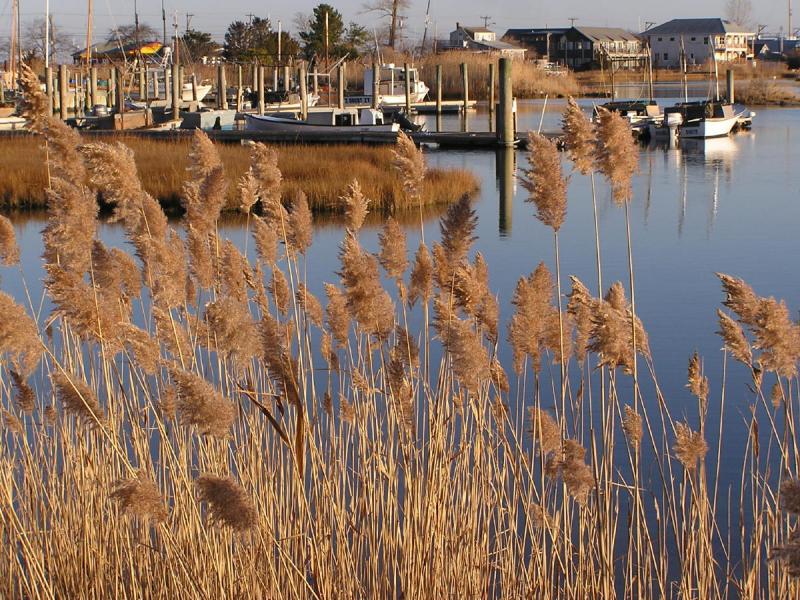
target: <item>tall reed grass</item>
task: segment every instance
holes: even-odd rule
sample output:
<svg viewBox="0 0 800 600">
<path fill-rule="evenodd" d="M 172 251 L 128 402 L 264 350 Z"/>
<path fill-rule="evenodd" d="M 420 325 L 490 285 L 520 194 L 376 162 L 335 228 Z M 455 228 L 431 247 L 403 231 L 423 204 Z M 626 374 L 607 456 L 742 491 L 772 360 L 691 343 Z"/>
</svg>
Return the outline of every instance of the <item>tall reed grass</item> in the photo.
<svg viewBox="0 0 800 600">
<path fill-rule="evenodd" d="M 410 250 L 396 223 L 386 222 L 377 255 L 361 246 L 360 231 L 371 204 L 357 183 L 348 189 L 338 280 L 327 284 L 325 302 L 309 293 L 305 256 L 313 241 L 307 198 L 297 193 L 284 203 L 281 172 L 270 149 L 257 145 L 236 188 L 258 256 L 252 263 L 216 230 L 227 187 L 219 148 L 198 132 L 189 153 L 191 177 L 183 188 L 185 238 L 178 235 L 141 182 L 124 145 L 87 144 L 61 123 L 34 115 L 35 126 L 48 142 L 49 220 L 44 235 L 48 313 L 38 299 L 17 300 L 0 293 L 0 394 L 4 426 L 0 448 L 0 595 L 10 598 L 338 597 L 735 598 L 797 598 L 800 563 L 797 417 L 799 330 L 784 302 L 760 296 L 741 279 L 720 274 L 724 308 L 718 315 L 727 369 L 746 369 L 751 379 L 750 435 L 742 460 L 741 529 L 717 519 L 725 497 L 717 471 L 706 468 L 708 453 L 723 457 L 723 443 L 709 447 L 710 412 L 724 414 L 726 381 L 708 382 L 697 354 L 688 360 L 687 383 L 697 402 L 690 420 L 676 419 L 659 393 L 645 330 L 619 282 L 600 298 L 573 276 L 566 307 L 545 263 L 518 281 L 507 329 L 501 320 L 486 261 L 473 249 L 477 220 L 467 198 L 451 206 L 441 220 L 439 241 Z M 562 195 L 543 196 L 545 179 L 567 181 L 547 156 L 526 175 L 541 218 L 557 232 L 564 217 Z M 94 235 L 95 191 L 107 196 L 134 252 L 106 248 Z M 604 173 L 627 202 L 624 170 L 603 161 L 578 167 Z M 15 263 L 13 231 L 4 221 L 1 259 Z M 638 357 L 654 395 L 629 385 Z M 423 163 L 412 144 L 397 147 L 395 163 Z M 598 156 L 613 156 L 619 136 L 597 136 Z M 564 372 L 563 388 L 552 387 L 548 373 L 552 361 Z M 509 346 L 514 365 L 502 365 L 500 349 Z M 250 214 L 255 197 L 265 206 L 261 216 Z M 407 181 L 406 193 L 413 194 L 419 181 Z M 645 457 L 653 480 L 642 477 Z M 36 88 L 28 74 L 34 113 Z"/>
<path fill-rule="evenodd" d="M 310 207 L 316 212 L 342 213 L 343 209 L 341 199 L 354 179 L 358 179 L 373 202 L 373 210 L 385 213 L 395 209 L 417 210 L 421 206 L 445 206 L 465 195 L 472 196 L 480 189 L 478 179 L 468 170 L 455 168 L 431 169 L 420 195 L 411 202 L 403 192 L 403 180 L 400 174 L 391 169 L 392 149 L 388 147 L 356 145 L 308 146 L 275 146 L 279 166 L 283 174 L 282 193 L 288 197 L 300 191 L 306 194 Z M 0 159 L 4 162 L 0 174 L 0 206 L 11 208 L 33 208 L 46 206 L 47 172 L 42 167 L 46 153 L 38 139 L 28 136 L 0 138 Z M 116 141 L 120 141 L 132 149 L 136 167 L 146 191 L 168 208 L 179 207 L 183 186 L 188 176 L 190 140 L 174 141 L 159 141 L 120 136 Z M 218 149 L 228 183 L 225 210 L 235 209 L 238 205 L 236 181 L 249 167 L 251 149 L 240 145 L 220 145 Z"/>
</svg>

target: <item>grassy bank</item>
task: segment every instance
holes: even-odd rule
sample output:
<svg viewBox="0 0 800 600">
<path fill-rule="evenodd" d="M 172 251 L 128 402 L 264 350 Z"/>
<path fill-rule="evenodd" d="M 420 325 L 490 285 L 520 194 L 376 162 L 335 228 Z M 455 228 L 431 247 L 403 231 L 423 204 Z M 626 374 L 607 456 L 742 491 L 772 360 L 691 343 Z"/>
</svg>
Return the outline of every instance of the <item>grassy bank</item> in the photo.
<svg viewBox="0 0 800 600">
<path fill-rule="evenodd" d="M 372 200 L 372 210 L 380 211 L 395 206 L 402 210 L 416 208 L 417 202 L 410 204 L 403 193 L 401 176 L 391 167 L 393 147 L 387 146 L 335 146 L 276 146 L 279 166 L 283 174 L 282 192 L 288 197 L 294 190 L 302 190 L 307 196 L 310 207 L 317 212 L 340 212 L 344 209 L 341 200 L 354 178 L 358 179 L 366 196 Z M 46 157 L 41 139 L 34 137 L 0 137 L 0 157 L 3 167 L 0 171 L 0 208 L 42 208 L 45 202 L 46 174 L 41 167 Z M 187 179 L 189 140 L 167 142 L 120 136 L 121 140 L 134 151 L 137 169 L 146 191 L 159 200 L 165 208 L 173 209 L 179 207 L 181 188 Z M 477 177 L 469 171 L 460 169 L 431 169 L 423 185 L 421 203 L 426 206 L 443 205 L 478 192 L 479 184 Z M 228 208 L 236 208 L 236 183 L 249 166 L 250 148 L 238 145 L 219 145 L 218 150 L 224 165 L 228 184 Z"/>
<path fill-rule="evenodd" d="M 735 101 L 751 106 L 796 106 L 800 105 L 800 96 L 789 87 L 772 80 L 764 79 L 756 79 L 737 85 L 735 92 Z"/>
</svg>

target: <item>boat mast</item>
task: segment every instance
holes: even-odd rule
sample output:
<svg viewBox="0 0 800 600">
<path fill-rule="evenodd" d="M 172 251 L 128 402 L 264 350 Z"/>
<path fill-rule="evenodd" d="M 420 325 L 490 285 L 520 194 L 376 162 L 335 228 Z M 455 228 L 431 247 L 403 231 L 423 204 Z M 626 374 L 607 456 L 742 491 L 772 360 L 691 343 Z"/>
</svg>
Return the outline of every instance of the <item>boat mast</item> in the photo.
<svg viewBox="0 0 800 600">
<path fill-rule="evenodd" d="M 45 68 L 49 68 L 50 48 L 50 21 L 49 4 L 49 0 L 46 0 L 45 5 L 45 39 L 44 52 Z"/>
<path fill-rule="evenodd" d="M 718 67 L 717 62 L 716 51 L 716 47 L 712 37 L 713 66 L 714 70 L 713 74 L 715 86 L 715 101 L 719 101 L 720 96 L 719 89 Z"/>
<path fill-rule="evenodd" d="M 88 0 L 87 13 L 87 22 L 86 45 L 86 66 L 88 71 L 92 61 L 92 50 L 91 46 L 92 42 L 93 13 L 93 0 Z"/>
<path fill-rule="evenodd" d="M 9 51 L 9 69 L 11 74 L 12 84 L 12 89 L 16 90 L 17 86 L 17 78 L 16 74 L 18 66 L 17 62 L 18 58 L 18 51 L 19 15 L 19 9 L 18 0 L 13 0 L 12 7 L 12 12 L 11 33 Z"/>
<path fill-rule="evenodd" d="M 652 52 L 648 40 L 647 47 L 647 60 L 648 86 L 650 99 L 650 103 L 654 103 L 654 84 L 653 80 L 652 59 Z"/>
</svg>

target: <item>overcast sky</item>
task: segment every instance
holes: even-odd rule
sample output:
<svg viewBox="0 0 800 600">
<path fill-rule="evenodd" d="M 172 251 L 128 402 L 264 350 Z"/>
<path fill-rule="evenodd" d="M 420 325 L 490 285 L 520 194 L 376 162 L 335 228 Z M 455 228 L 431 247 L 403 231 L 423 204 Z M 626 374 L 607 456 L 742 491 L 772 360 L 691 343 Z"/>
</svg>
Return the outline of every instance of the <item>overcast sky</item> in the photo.
<svg viewBox="0 0 800 600">
<path fill-rule="evenodd" d="M 411 8 L 406 11 L 404 25 L 406 34 L 413 38 L 421 37 L 424 26 L 427 3 L 430 1 L 431 29 L 436 28 L 440 39 L 454 28 L 456 22 L 479 26 L 488 15 L 490 26 L 501 34 L 510 27 L 555 27 L 569 24 L 568 17 L 577 17 L 577 25 L 617 26 L 636 31 L 643 29 L 647 21 L 660 23 L 676 17 L 723 17 L 727 0 L 567 0 L 502 0 L 488 1 L 468 0 L 411 0 Z M 165 0 L 169 32 L 176 11 L 181 30 L 186 26 L 186 13 L 192 13 L 191 28 L 208 31 L 220 42 L 229 22 L 236 20 L 247 20 L 247 13 L 282 21 L 284 27 L 294 31 L 294 17 L 298 12 L 307 13 L 319 2 L 312 0 L 282 0 L 271 2 L 251 0 Z M 111 27 L 133 22 L 134 0 L 94 0 L 94 18 L 95 42 L 104 39 Z M 56 24 L 79 43 L 85 38 L 87 0 L 49 0 Z M 752 21 L 768 25 L 767 30 L 776 32 L 787 23 L 787 0 L 752 0 Z M 353 20 L 372 28 L 375 16 L 363 13 L 363 0 L 334 0 L 329 2 L 343 13 L 346 21 Z M 161 0 L 138 0 L 139 20 L 161 30 Z M 46 0 L 19 0 L 23 24 L 44 15 Z M 7 37 L 10 26 L 11 0 L 0 0 L 0 36 Z M 795 7 L 795 28 L 800 24 L 800 0 L 793 0 Z"/>
</svg>

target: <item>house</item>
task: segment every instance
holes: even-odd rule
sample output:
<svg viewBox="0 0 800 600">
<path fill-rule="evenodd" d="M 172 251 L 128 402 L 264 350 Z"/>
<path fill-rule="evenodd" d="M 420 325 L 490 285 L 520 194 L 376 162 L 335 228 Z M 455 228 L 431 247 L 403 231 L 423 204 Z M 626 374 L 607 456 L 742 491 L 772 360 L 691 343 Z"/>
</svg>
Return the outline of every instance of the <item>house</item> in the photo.
<svg viewBox="0 0 800 600">
<path fill-rule="evenodd" d="M 789 54 L 796 52 L 800 49 L 800 40 L 793 38 L 786 38 L 780 37 L 770 38 L 760 37 L 754 41 L 753 45 L 755 57 L 762 60 L 785 60 Z"/>
<path fill-rule="evenodd" d="M 502 40 L 507 42 L 514 43 L 528 50 L 528 57 L 546 59 L 549 63 L 551 56 L 555 56 L 557 48 L 558 42 L 567 30 L 567 28 L 541 28 L 537 29 L 510 29 L 502 36 Z"/>
<path fill-rule="evenodd" d="M 503 38 L 512 40 L 532 50 L 540 57 L 547 58 L 549 62 L 553 62 L 578 70 L 588 69 L 611 64 L 616 68 L 639 68 L 645 64 L 648 56 L 639 37 L 635 34 L 620 28 L 596 27 L 581 27 L 568 28 L 522 29 L 509 29 Z"/>
<path fill-rule="evenodd" d="M 525 57 L 526 49 L 507 42 L 498 40 L 495 32 L 485 27 L 474 27 L 462 26 L 456 22 L 456 29 L 450 33 L 449 42 L 442 48 L 448 50 L 467 50 L 476 52 L 495 53 L 512 58 L 521 59 Z"/>
<path fill-rule="evenodd" d="M 97 44 L 91 46 L 91 58 L 93 63 L 107 63 L 125 60 L 125 58 L 132 58 L 140 54 L 144 56 L 148 56 L 157 55 L 162 49 L 162 44 L 156 41 L 152 42 L 142 42 L 138 46 L 134 43 L 130 43 L 123 46 L 117 41 L 111 41 Z M 88 49 L 84 48 L 73 53 L 72 56 L 73 62 L 77 64 L 85 62 Z"/>
<path fill-rule="evenodd" d="M 755 33 L 747 27 L 741 26 L 719 18 L 702 18 L 700 19 L 675 19 L 645 31 L 641 35 L 648 43 L 651 50 L 654 67 L 677 68 L 681 66 L 681 45 L 683 44 L 686 60 L 689 65 L 702 65 L 715 57 L 718 62 L 733 62 L 751 60 L 753 56 Z"/>
</svg>

